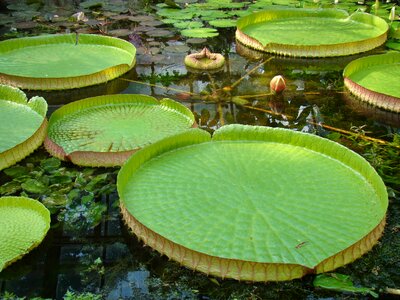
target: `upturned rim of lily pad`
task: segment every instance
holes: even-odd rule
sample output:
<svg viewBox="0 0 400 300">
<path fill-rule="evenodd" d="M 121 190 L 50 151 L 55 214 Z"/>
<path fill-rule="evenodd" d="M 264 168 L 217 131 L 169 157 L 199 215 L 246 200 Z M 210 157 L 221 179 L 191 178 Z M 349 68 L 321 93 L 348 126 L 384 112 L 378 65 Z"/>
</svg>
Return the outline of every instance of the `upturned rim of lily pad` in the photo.
<svg viewBox="0 0 400 300">
<path fill-rule="evenodd" d="M 0 272 L 8 266 L 21 258 L 35 248 L 42 242 L 50 228 L 51 219 L 49 210 L 43 204 L 37 200 L 26 197 L 16 196 L 7 196 L 5 197 L 0 197 L 0 213 L 3 213 L 2 221 L 7 223 L 8 226 L 1 226 L 0 231 L 1 242 L 0 245 Z M 13 239 L 16 235 L 19 238 Z M 14 222 L 18 224 L 13 225 Z"/>
<path fill-rule="evenodd" d="M 189 70 L 210 71 L 221 70 L 225 63 L 225 59 L 223 55 L 218 53 L 212 53 L 206 46 L 199 52 L 190 54 L 185 57 L 184 62 L 186 66 Z"/>
<path fill-rule="evenodd" d="M 93 34 L 75 34 L 59 34 L 9 39 L 0 42 L 0 83 L 31 90 L 57 90 L 79 88 L 106 82 L 120 76 L 134 67 L 136 60 L 136 49 L 131 43 L 118 38 Z"/>
<path fill-rule="evenodd" d="M 159 100 L 147 95 L 135 94 L 121 94 L 117 95 L 109 95 L 87 98 L 67 104 L 53 112 L 49 120 L 48 132 L 44 144 L 47 151 L 52 155 L 64 161 L 70 161 L 75 164 L 83 166 L 104 167 L 121 166 L 134 153 L 143 147 L 169 135 L 173 135 L 197 126 L 192 112 L 185 106 L 173 100 L 166 98 Z"/>
<path fill-rule="evenodd" d="M 386 21 L 376 16 L 366 13 L 357 11 L 349 15 L 347 11 L 336 9 L 318 9 L 296 8 L 285 8 L 279 7 L 261 11 L 239 18 L 237 22 L 236 39 L 239 42 L 250 48 L 260 51 L 279 55 L 297 57 L 329 57 L 350 55 L 368 51 L 380 46 L 386 41 L 389 27 Z M 303 26 L 307 26 L 313 22 L 307 22 L 306 18 L 316 18 L 327 22 L 348 22 L 357 23 L 370 26 L 376 28 L 380 33 L 365 37 L 364 36 L 354 40 L 346 42 L 342 42 L 335 40 L 328 43 L 320 42 L 322 43 L 298 44 L 290 41 L 284 42 L 276 42 L 268 38 L 268 42 L 263 42 L 249 34 L 245 33 L 246 27 L 263 25 L 280 20 L 285 20 L 304 19 Z M 282 28 L 282 36 L 285 36 L 286 29 Z M 327 23 L 327 29 L 330 25 Z"/>
<path fill-rule="evenodd" d="M 400 52 L 395 51 L 391 51 L 384 54 L 373 55 L 362 57 L 351 62 L 346 66 L 343 72 L 344 84 L 351 93 L 361 100 L 376 107 L 390 111 L 400 113 L 400 93 L 398 93 L 398 84 L 400 81 Z M 394 68 L 397 68 L 397 73 L 392 72 Z"/>
<path fill-rule="evenodd" d="M 273 128 L 235 124 L 224 126 L 215 131 L 212 137 L 206 131 L 195 129 L 162 140 L 138 151 L 124 165 L 118 174 L 117 185 L 123 219 L 132 231 L 147 245 L 184 266 L 214 276 L 252 281 L 281 281 L 299 278 L 307 274 L 323 273 L 338 268 L 355 260 L 371 249 L 383 233 L 388 205 L 388 195 L 383 181 L 365 159 L 342 145 L 317 136 L 280 128 Z"/>
<path fill-rule="evenodd" d="M 2 112 L 6 114 L 0 119 L 0 136 L 9 136 L 1 140 L 0 163 L 0 170 L 4 169 L 13 165 L 27 156 L 40 146 L 43 142 L 45 138 L 47 130 L 47 121 L 46 116 L 48 104 L 44 98 L 35 96 L 28 101 L 26 94 L 17 88 L 0 84 L 0 107 L 4 105 Z M 19 117 L 22 122 L 16 121 Z"/>
</svg>

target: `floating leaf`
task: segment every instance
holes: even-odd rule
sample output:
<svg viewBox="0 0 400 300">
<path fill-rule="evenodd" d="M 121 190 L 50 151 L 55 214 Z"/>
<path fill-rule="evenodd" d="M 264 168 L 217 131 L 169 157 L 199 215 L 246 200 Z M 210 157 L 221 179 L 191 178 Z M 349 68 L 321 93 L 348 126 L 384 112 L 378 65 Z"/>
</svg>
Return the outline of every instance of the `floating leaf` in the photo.
<svg viewBox="0 0 400 300">
<path fill-rule="evenodd" d="M 21 187 L 27 192 L 35 194 L 42 194 L 46 192 L 47 188 L 47 186 L 42 182 L 38 180 L 34 179 L 29 179 L 27 180 L 21 184 Z"/>
<path fill-rule="evenodd" d="M 186 266 L 213 275 L 254 281 L 285 280 L 301 277 L 306 274 L 326 272 L 351 262 L 371 249 L 383 232 L 388 204 L 388 195 L 383 181 L 365 159 L 341 145 L 321 137 L 285 129 L 256 126 L 236 125 L 224 126 L 215 131 L 212 139 L 206 131 L 195 129 L 164 139 L 137 152 L 124 164 L 118 175 L 117 183 L 123 217 L 130 227 L 144 243 Z"/>
<path fill-rule="evenodd" d="M 187 130 L 194 125 L 194 118 L 190 110 L 184 106 L 170 99 L 163 99 L 159 101 L 149 96 L 135 94 L 137 95 L 113 95 L 88 98 L 65 105 L 54 112 L 49 121 L 48 135 L 45 141 L 45 147 L 53 156 L 65 160 L 69 160 L 79 165 L 102 166 L 110 166 L 121 165 L 134 152 L 145 146 L 165 137 Z"/>
<path fill-rule="evenodd" d="M 371 289 L 363 287 L 355 287 L 351 280 L 350 276 L 336 273 L 331 273 L 327 274 L 323 274 L 317 275 L 313 282 L 313 286 L 326 289 L 339 291 L 344 292 L 362 293 L 363 295 L 369 294 L 375 298 L 378 298 L 379 295 Z"/>
<path fill-rule="evenodd" d="M 236 20 L 228 19 L 219 19 L 215 20 L 209 21 L 209 24 L 215 27 L 223 28 L 228 27 L 235 27 L 236 25 Z"/>
<path fill-rule="evenodd" d="M 135 64 L 136 49 L 132 44 L 124 40 L 105 36 L 90 34 L 65 34 L 63 35 L 49 35 L 6 40 L 0 43 L 0 83 L 2 82 L 27 89 L 42 89 L 46 90 L 57 89 L 67 89 L 88 86 L 104 82 L 115 78 L 130 70 Z M 30 59 L 26 60 L 28 54 Z"/>
<path fill-rule="evenodd" d="M 203 23 L 198 21 L 188 21 L 184 22 L 178 22 L 173 24 L 173 26 L 179 29 L 192 28 L 199 28 L 203 26 Z"/>
<path fill-rule="evenodd" d="M 346 66 L 343 73 L 345 85 L 352 93 L 364 101 L 378 107 L 381 107 L 387 110 L 398 112 L 400 112 L 400 91 L 399 87 L 400 77 L 400 52 L 393 51 L 384 54 L 367 56 L 354 60 Z"/>
<path fill-rule="evenodd" d="M 347 55 L 368 51 L 381 45 L 386 41 L 388 28 L 388 24 L 381 18 L 361 12 L 356 12 L 350 15 L 346 11 L 331 9 L 319 9 L 271 8 L 271 9 L 248 15 L 239 19 L 237 25 L 236 37 L 238 41 L 256 50 L 290 56 L 311 57 L 323 57 Z M 309 34 L 313 32 L 318 34 Z"/>
<path fill-rule="evenodd" d="M 208 38 L 218 36 L 219 34 L 217 30 L 213 28 L 195 28 L 193 29 L 186 29 L 181 31 L 181 33 L 183 36 L 195 38 Z"/>
<path fill-rule="evenodd" d="M 19 89 L 4 85 L 0 85 L 0 170 L 11 166 L 32 152 L 42 144 L 47 128 L 47 121 L 45 117 L 47 110 L 47 102 L 42 97 L 33 97 L 28 101 L 26 95 Z"/>
<path fill-rule="evenodd" d="M 24 197 L 2 197 L 0 200 L 0 272 L 10 264 L 19 259 L 41 243 L 50 227 L 50 213 L 39 201 Z"/>
</svg>

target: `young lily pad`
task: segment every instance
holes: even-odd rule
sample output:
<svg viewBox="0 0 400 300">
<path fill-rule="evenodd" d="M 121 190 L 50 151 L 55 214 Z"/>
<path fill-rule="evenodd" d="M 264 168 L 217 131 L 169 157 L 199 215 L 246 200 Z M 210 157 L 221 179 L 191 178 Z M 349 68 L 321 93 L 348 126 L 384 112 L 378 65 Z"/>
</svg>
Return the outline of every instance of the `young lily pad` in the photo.
<svg viewBox="0 0 400 300">
<path fill-rule="evenodd" d="M 194 38 L 206 38 L 218 36 L 219 34 L 217 30 L 213 28 L 193 28 L 191 29 L 186 29 L 181 31 L 181 34 L 184 36 Z"/>
<path fill-rule="evenodd" d="M 217 20 L 213 20 L 209 21 L 209 24 L 215 27 L 221 28 L 234 27 L 236 26 L 236 20 L 228 19 L 215 19 Z"/>
<path fill-rule="evenodd" d="M 88 98 L 68 104 L 55 111 L 50 117 L 48 133 L 45 142 L 46 149 L 54 156 L 63 160 L 69 160 L 75 164 L 89 166 L 111 166 L 122 165 L 131 154 L 143 147 L 167 136 L 176 134 L 185 131 L 191 127 L 196 126 L 193 115 L 188 108 L 170 99 L 164 99 L 159 102 L 155 98 L 144 95 L 113 95 Z"/>
<path fill-rule="evenodd" d="M 345 68 L 343 73 L 345 86 L 349 89 L 351 93 L 363 100 L 375 106 L 396 112 L 400 112 L 400 91 L 399 87 L 400 77 L 400 52 L 393 51 L 385 54 L 368 56 L 357 59 L 349 63 Z"/>
<path fill-rule="evenodd" d="M 5 40 L 0 43 L 0 82 L 25 89 L 42 90 L 53 90 L 77 88 L 101 83 L 116 78 L 134 67 L 136 50 L 132 44 L 121 39 L 98 35 L 82 34 L 66 34 L 64 35 L 51 35 Z"/>
<path fill-rule="evenodd" d="M 383 19 L 366 13 L 356 12 L 350 15 L 345 10 L 327 9 L 321 9 L 271 8 L 271 9 L 248 15 L 239 19 L 237 23 L 236 37 L 238 41 L 251 48 L 261 51 L 289 56 L 312 57 L 323 57 L 348 55 L 368 51 L 381 45 L 387 40 L 388 24 Z"/>
<path fill-rule="evenodd" d="M 23 92 L 16 88 L 4 85 L 0 85 L 0 170 L 8 167 L 23 159 L 41 145 L 46 135 L 47 123 L 46 117 L 47 107 L 47 102 L 41 97 L 32 97 L 29 101 Z"/>
<path fill-rule="evenodd" d="M 228 125 L 217 130 L 211 139 L 207 132 L 197 129 L 159 141 L 135 153 L 120 170 L 117 181 L 117 185 L 123 217 L 128 225 L 138 237 L 151 247 L 190 268 L 217 276 L 256 281 L 287 280 L 301 277 L 306 274 L 327 272 L 353 261 L 372 248 L 383 232 L 388 201 L 388 196 L 382 180 L 364 158 L 337 143 L 316 136 L 289 130 L 256 126 Z"/>
<path fill-rule="evenodd" d="M 22 197 L 0 197 L 0 272 L 9 265 L 19 259 L 26 254 L 39 245 L 46 235 L 50 227 L 50 212 L 38 201 L 30 198 Z"/>
</svg>

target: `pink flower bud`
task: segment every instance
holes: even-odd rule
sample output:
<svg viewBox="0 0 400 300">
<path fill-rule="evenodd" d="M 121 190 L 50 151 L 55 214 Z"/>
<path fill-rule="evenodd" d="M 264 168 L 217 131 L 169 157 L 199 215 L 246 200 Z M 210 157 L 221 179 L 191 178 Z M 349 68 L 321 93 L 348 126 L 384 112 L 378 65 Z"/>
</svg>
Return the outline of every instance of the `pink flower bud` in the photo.
<svg viewBox="0 0 400 300">
<path fill-rule="evenodd" d="M 274 77 L 273 77 L 271 81 L 270 82 L 270 87 L 271 91 L 276 92 L 274 93 L 279 93 L 283 91 L 286 87 L 286 83 L 283 77 L 284 76 L 278 75 Z"/>
</svg>

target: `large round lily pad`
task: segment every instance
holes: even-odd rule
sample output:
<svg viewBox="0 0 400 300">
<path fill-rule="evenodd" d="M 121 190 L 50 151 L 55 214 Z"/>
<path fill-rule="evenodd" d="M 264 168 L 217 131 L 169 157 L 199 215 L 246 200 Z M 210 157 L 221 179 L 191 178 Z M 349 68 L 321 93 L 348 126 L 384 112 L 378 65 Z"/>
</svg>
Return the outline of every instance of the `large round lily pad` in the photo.
<svg viewBox="0 0 400 300">
<path fill-rule="evenodd" d="M 171 135 L 182 132 L 196 125 L 193 114 L 188 108 L 170 99 L 157 100 L 150 96 L 135 94 L 131 95 L 113 95 L 88 98 L 68 104 L 55 111 L 50 117 L 48 133 L 45 142 L 46 149 L 53 155 L 63 160 L 69 160 L 77 165 L 96 166 L 111 166 L 122 165 L 129 156 L 140 148 Z"/>
<path fill-rule="evenodd" d="M 288 130 L 238 125 L 229 125 L 217 130 L 211 139 L 207 132 L 195 129 L 175 137 L 166 139 L 145 148 L 133 155 L 122 168 L 118 176 L 117 185 L 123 217 L 134 233 L 148 245 L 171 258 L 190 268 L 214 275 L 252 281 L 287 280 L 300 277 L 308 273 L 326 272 L 353 261 L 372 248 L 382 233 L 388 204 L 388 196 L 383 182 L 372 167 L 359 155 L 336 143 L 316 136 Z"/>
<path fill-rule="evenodd" d="M 50 227 L 50 212 L 39 201 L 24 197 L 0 197 L 0 272 L 6 267 L 26 254 L 41 243 Z"/>
<path fill-rule="evenodd" d="M 53 90 L 77 88 L 101 83 L 116 78 L 134 67 L 136 50 L 132 44 L 123 40 L 106 36 L 83 34 L 65 34 L 63 35 L 51 35 L 13 39 L 0 42 L 0 82 L 25 89 L 42 90 Z"/>
<path fill-rule="evenodd" d="M 383 108 L 390 111 L 400 112 L 400 52 L 387 52 L 389 53 L 378 55 L 373 55 L 357 59 L 349 63 L 345 68 L 343 73 L 345 86 L 350 90 L 350 92 L 364 101 L 375 106 Z"/>
<path fill-rule="evenodd" d="M 387 22 L 378 17 L 366 13 L 356 12 L 350 15 L 346 11 L 333 9 L 309 9 L 277 8 L 254 13 L 239 19 L 237 25 L 236 37 L 238 41 L 249 47 L 257 50 L 286 56 L 309 57 L 323 57 L 348 55 L 368 51 L 381 45 L 386 41 L 388 28 Z"/>
<path fill-rule="evenodd" d="M 29 101 L 23 92 L 16 88 L 4 85 L 0 85 L 0 170 L 8 167 L 23 159 L 41 145 L 46 135 L 47 123 L 46 117 L 47 107 L 47 102 L 41 97 L 32 97 Z"/>
</svg>

